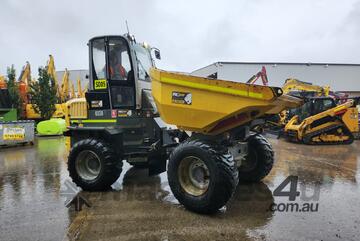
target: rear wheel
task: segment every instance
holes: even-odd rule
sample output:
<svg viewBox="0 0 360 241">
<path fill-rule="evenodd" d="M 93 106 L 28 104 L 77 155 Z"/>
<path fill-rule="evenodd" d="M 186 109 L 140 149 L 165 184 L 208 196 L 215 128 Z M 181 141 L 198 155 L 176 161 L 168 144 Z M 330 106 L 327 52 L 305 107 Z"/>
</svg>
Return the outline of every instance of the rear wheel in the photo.
<svg viewBox="0 0 360 241">
<path fill-rule="evenodd" d="M 122 170 L 122 163 L 121 158 L 117 158 L 116 154 L 108 144 L 102 141 L 94 139 L 85 139 L 76 143 L 71 149 L 68 160 L 68 168 L 69 174 L 75 184 L 76 184 L 84 190 L 91 191 L 100 191 L 109 189 L 119 176 Z"/>
<path fill-rule="evenodd" d="M 200 213 L 213 213 L 226 204 L 233 194 L 238 182 L 238 174 L 236 166 L 232 156 L 225 148 L 213 143 L 206 142 L 199 140 L 189 140 L 182 143 L 174 149 L 169 158 L 168 171 L 168 178 L 171 189 L 178 201 L 188 209 Z"/>
<path fill-rule="evenodd" d="M 274 160 L 274 153 L 270 144 L 262 135 L 257 134 L 249 137 L 248 140 L 248 154 L 245 159 L 241 164 L 238 170 L 239 172 L 239 180 L 246 182 L 258 182 L 268 175 L 271 170 L 273 166 Z"/>
</svg>

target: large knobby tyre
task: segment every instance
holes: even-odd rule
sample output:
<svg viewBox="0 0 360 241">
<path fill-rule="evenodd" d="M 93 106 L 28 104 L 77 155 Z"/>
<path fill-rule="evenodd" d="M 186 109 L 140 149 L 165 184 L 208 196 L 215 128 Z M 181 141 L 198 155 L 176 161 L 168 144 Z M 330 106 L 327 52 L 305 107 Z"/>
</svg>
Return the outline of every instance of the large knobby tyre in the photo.
<svg viewBox="0 0 360 241">
<path fill-rule="evenodd" d="M 248 141 L 248 153 L 246 157 L 242 162 L 238 170 L 239 172 L 239 180 L 243 182 L 258 182 L 268 175 L 271 170 L 273 166 L 274 160 L 274 153 L 272 148 L 269 142 L 261 135 L 257 134 L 249 137 L 247 141 Z"/>
<path fill-rule="evenodd" d="M 119 158 L 111 147 L 103 141 L 95 139 L 84 139 L 74 144 L 70 152 L 68 159 L 68 168 L 69 174 L 75 184 L 87 191 L 102 191 L 110 189 L 111 185 L 117 180 L 121 173 L 122 169 L 122 163 L 121 158 Z"/>
<path fill-rule="evenodd" d="M 225 148 L 216 144 L 200 140 L 186 140 L 173 150 L 169 158 L 168 169 L 167 173 L 170 187 L 174 195 L 180 203 L 188 209 L 195 212 L 208 214 L 215 212 L 226 204 L 233 194 L 238 183 L 238 171 L 232 155 L 228 152 L 227 148 Z"/>
</svg>

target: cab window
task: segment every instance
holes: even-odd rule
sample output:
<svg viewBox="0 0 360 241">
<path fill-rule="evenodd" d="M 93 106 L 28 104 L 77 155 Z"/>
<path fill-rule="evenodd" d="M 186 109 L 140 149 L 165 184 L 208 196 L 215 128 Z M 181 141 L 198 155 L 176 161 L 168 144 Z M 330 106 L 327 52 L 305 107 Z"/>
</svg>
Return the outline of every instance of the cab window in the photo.
<svg viewBox="0 0 360 241">
<path fill-rule="evenodd" d="M 140 80 L 150 81 L 148 77 L 147 79 L 149 71 L 152 66 L 152 62 L 150 52 L 146 49 L 143 47 L 139 45 L 134 45 L 135 52 L 136 56 L 137 63 L 138 77 Z"/>
<path fill-rule="evenodd" d="M 135 106 L 135 86 L 133 73 L 127 41 L 122 38 L 110 38 L 108 41 L 108 75 L 111 97 L 112 107 L 118 109 L 133 109 Z"/>
<path fill-rule="evenodd" d="M 310 116 L 311 116 L 311 110 L 312 102 L 310 101 L 306 102 L 299 108 L 296 108 L 295 114 L 298 115 L 299 121 L 302 122 L 302 121 Z"/>
<path fill-rule="evenodd" d="M 133 87 L 123 86 L 112 86 L 111 89 L 111 96 L 113 107 L 114 108 L 130 108 L 134 106 L 135 104 L 134 88 Z"/>
<path fill-rule="evenodd" d="M 105 40 L 103 39 L 96 39 L 95 41 L 94 39 L 92 46 L 93 62 L 93 66 L 95 71 L 94 76 L 95 74 L 94 79 L 105 79 L 105 62 L 106 64 Z"/>
<path fill-rule="evenodd" d="M 314 101 L 314 113 L 312 114 L 317 114 L 323 112 L 336 106 L 333 100 L 331 99 L 319 99 Z"/>
<path fill-rule="evenodd" d="M 116 80 L 125 81 L 129 79 L 129 75 L 131 74 L 131 67 L 129 55 L 126 41 L 122 39 L 110 39 L 109 42 L 109 65 L 108 69 L 109 73 L 109 78 L 112 80 Z"/>
</svg>

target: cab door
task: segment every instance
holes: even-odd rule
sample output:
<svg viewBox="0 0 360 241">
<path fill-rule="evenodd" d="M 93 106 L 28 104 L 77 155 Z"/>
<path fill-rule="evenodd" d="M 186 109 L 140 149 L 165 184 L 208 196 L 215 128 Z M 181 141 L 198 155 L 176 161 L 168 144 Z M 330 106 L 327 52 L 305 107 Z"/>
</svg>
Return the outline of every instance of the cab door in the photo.
<svg viewBox="0 0 360 241">
<path fill-rule="evenodd" d="M 89 44 L 90 50 L 90 90 L 87 94 L 87 98 L 89 103 L 90 109 L 104 109 L 108 110 L 119 109 L 135 109 L 136 104 L 135 95 L 135 87 L 134 74 L 128 41 L 123 36 L 109 36 L 105 37 L 99 37 L 91 39 Z"/>
<path fill-rule="evenodd" d="M 135 109 L 136 106 L 134 73 L 133 69 L 128 41 L 122 37 L 109 37 L 107 43 L 107 77 L 109 85 L 110 98 L 112 109 Z"/>
</svg>

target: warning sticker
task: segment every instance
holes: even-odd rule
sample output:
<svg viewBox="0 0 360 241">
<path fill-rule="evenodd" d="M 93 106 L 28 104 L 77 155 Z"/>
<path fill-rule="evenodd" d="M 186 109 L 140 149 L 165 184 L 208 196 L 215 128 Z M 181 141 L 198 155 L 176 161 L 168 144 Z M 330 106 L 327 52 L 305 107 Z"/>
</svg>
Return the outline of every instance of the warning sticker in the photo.
<svg viewBox="0 0 360 241">
<path fill-rule="evenodd" d="M 178 104 L 182 104 L 191 105 L 192 103 L 192 95 L 191 93 L 179 92 L 172 92 L 172 102 Z"/>
<path fill-rule="evenodd" d="M 24 140 L 25 138 L 25 129 L 22 127 L 4 127 L 3 134 L 3 140 Z"/>
</svg>

